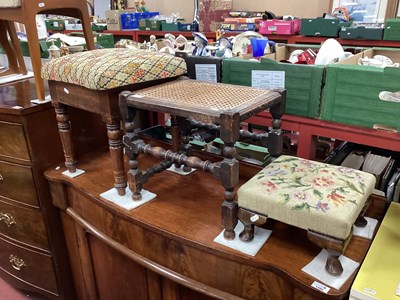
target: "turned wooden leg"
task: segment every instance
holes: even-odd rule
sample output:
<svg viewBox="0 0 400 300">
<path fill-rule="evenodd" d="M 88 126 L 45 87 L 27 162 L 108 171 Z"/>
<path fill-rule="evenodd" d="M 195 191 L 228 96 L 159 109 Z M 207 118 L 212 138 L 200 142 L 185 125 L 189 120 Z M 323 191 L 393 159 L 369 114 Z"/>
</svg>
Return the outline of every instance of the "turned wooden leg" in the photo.
<svg viewBox="0 0 400 300">
<path fill-rule="evenodd" d="M 124 164 L 124 159 L 122 139 L 122 132 L 119 121 L 112 124 L 107 124 L 107 133 L 109 141 L 109 149 L 113 166 L 114 177 L 115 183 L 114 181 L 114 186 L 120 196 L 125 195 L 125 190 L 127 186 L 125 175 Z"/>
<path fill-rule="evenodd" d="M 54 107 L 55 107 L 56 117 L 58 124 L 58 128 L 61 140 L 64 153 L 65 161 L 65 165 L 70 173 L 76 172 L 76 165 L 77 163 L 73 146 L 71 131 L 71 125 L 69 116 L 68 111 L 66 106 L 60 103 L 53 103 Z"/>
<path fill-rule="evenodd" d="M 369 197 L 364 204 L 364 205 L 359 215 L 354 224 L 355 226 L 360 227 L 364 227 L 366 226 L 368 222 L 365 218 L 365 214 L 371 202 L 371 197 Z"/>
<path fill-rule="evenodd" d="M 269 133 L 268 138 L 268 150 L 272 157 L 277 157 L 281 154 L 283 147 L 283 136 L 281 128 L 282 124 L 281 118 L 283 114 L 285 109 L 286 97 L 286 92 L 282 90 L 281 95 L 281 102 L 277 105 L 270 108 L 270 112 L 272 116 L 272 128 Z"/>
<path fill-rule="evenodd" d="M 238 205 L 236 201 L 234 201 L 236 196 L 235 188 L 239 181 L 239 162 L 235 159 L 236 153 L 235 143 L 240 137 L 240 120 L 238 114 L 233 117 L 222 114 L 220 117 L 221 122 L 220 127 L 220 137 L 224 144 L 223 153 L 224 159 L 221 163 L 219 177 L 224 188 L 225 188 L 224 201 L 222 204 L 221 211 L 222 224 L 224 227 L 224 238 L 228 240 L 233 240 L 235 237 L 235 233 L 234 229 L 238 222 Z"/>
<path fill-rule="evenodd" d="M 127 175 L 128 185 L 129 188 L 132 193 L 132 201 L 138 201 L 142 199 L 141 191 L 143 187 L 143 176 L 142 172 L 138 169 L 139 163 L 137 159 L 138 154 L 135 142 L 138 140 L 138 135 L 134 132 L 135 126 L 134 119 L 137 112 L 136 109 L 128 108 L 126 104 L 126 97 L 130 92 L 122 92 L 120 98 L 120 107 L 121 115 L 125 123 L 125 127 L 126 133 L 123 138 L 123 143 L 125 146 L 125 155 L 127 155 L 129 159 L 129 170 Z"/>
<path fill-rule="evenodd" d="M 172 145 L 172 149 L 175 153 L 179 153 L 181 148 L 182 140 L 182 138 L 179 127 L 178 126 L 178 120 L 176 116 L 171 115 L 171 129 Z M 179 163 L 175 163 L 174 165 L 176 168 L 180 168 L 181 165 Z"/>
<path fill-rule="evenodd" d="M 180 117 L 178 117 L 178 125 L 179 131 L 181 134 L 181 151 L 186 154 L 185 155 L 189 157 L 192 156 L 192 151 L 190 143 L 190 133 L 191 127 L 190 120 L 189 122 L 186 118 Z M 192 169 L 186 165 L 184 165 L 182 170 L 185 172 L 190 172 Z"/>
<path fill-rule="evenodd" d="M 343 268 L 338 258 L 342 254 L 343 254 L 353 234 L 351 234 L 345 239 L 340 239 L 310 230 L 308 230 L 307 233 L 309 239 L 314 243 L 320 247 L 325 249 L 328 251 L 329 255 L 326 262 L 325 268 L 328 273 L 334 276 L 339 276 L 343 273 Z"/>
<path fill-rule="evenodd" d="M 129 161 L 130 170 L 128 172 L 128 182 L 129 188 L 132 193 L 132 200 L 137 201 L 141 200 L 142 198 L 141 192 L 143 187 L 143 180 L 142 173 L 138 168 L 138 166 L 137 155 L 134 154 L 130 156 Z"/>
<path fill-rule="evenodd" d="M 343 272 L 343 268 L 341 263 L 338 258 L 342 254 L 328 250 L 329 254 L 325 266 L 326 271 L 330 274 L 334 276 L 340 276 Z"/>
<path fill-rule="evenodd" d="M 239 236 L 242 241 L 247 242 L 251 241 L 254 237 L 254 233 L 255 225 L 259 226 L 264 224 L 266 222 L 267 218 L 266 216 L 257 214 L 247 210 L 243 208 L 239 208 L 238 215 L 239 220 L 243 223 L 244 227 L 244 229 L 240 234 Z"/>
<path fill-rule="evenodd" d="M 235 233 L 234 228 L 236 227 L 238 220 L 238 205 L 235 201 L 236 192 L 234 191 L 234 187 L 237 185 L 239 176 L 239 163 L 234 157 L 236 153 L 236 149 L 232 145 L 224 147 L 223 153 L 225 157 L 221 164 L 221 182 L 225 189 L 224 197 L 224 201 L 222 204 L 221 216 L 222 218 L 222 224 L 224 227 L 224 238 L 228 240 L 233 240 L 235 237 Z"/>
</svg>

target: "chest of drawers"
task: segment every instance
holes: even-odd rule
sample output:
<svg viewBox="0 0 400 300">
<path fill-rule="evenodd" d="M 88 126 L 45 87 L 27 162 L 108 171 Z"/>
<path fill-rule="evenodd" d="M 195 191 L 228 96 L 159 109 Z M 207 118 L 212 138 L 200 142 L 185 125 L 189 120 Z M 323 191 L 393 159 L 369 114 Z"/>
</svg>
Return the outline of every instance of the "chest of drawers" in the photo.
<svg viewBox="0 0 400 300">
<path fill-rule="evenodd" d="M 42 173 L 45 169 L 63 160 L 63 156 L 56 123 L 54 111 L 51 103 L 36 105 L 31 104 L 30 100 L 34 94 L 34 86 L 31 81 L 26 81 L 0 87 L 0 263 L 0 276 L 17 288 L 24 290 L 28 294 L 34 297 L 50 299 L 75 299 L 74 287 L 71 282 L 71 275 L 61 222 L 58 213 L 51 204 L 49 187 Z"/>
</svg>

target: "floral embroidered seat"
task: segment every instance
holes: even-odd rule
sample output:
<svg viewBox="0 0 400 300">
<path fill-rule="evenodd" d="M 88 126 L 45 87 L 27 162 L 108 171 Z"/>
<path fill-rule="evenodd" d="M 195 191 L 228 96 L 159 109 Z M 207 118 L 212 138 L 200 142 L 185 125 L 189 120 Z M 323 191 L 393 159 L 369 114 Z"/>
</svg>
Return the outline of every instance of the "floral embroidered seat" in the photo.
<svg viewBox="0 0 400 300">
<path fill-rule="evenodd" d="M 181 58 L 176 57 L 167 54 L 126 48 L 109 48 L 82 52 L 65 56 L 51 61 L 46 64 L 42 67 L 42 78 L 48 80 L 63 82 L 81 86 L 94 90 L 107 90 L 123 86 L 179 76 L 186 73 L 186 62 Z"/>
<path fill-rule="evenodd" d="M 239 219 L 245 224 L 245 229 L 241 234 L 241 239 L 248 241 L 252 239 L 254 234 L 254 224 L 258 225 L 266 217 L 276 220 L 307 230 L 311 240 L 329 251 L 331 255 L 326 266 L 328 272 L 334 275 L 340 275 L 342 271 L 338 256 L 343 253 L 348 241 L 351 237 L 353 224 L 365 227 L 366 221 L 363 216 L 369 202 L 367 200 L 371 194 L 375 185 L 375 177 L 371 174 L 349 168 L 322 163 L 290 156 L 281 156 L 240 187 L 238 191 Z"/>
</svg>

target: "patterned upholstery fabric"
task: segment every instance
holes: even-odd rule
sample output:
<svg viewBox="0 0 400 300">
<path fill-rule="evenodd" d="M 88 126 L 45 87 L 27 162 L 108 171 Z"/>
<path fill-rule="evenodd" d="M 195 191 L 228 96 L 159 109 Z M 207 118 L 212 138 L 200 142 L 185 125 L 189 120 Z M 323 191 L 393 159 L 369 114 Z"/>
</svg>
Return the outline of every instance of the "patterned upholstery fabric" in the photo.
<svg viewBox="0 0 400 300">
<path fill-rule="evenodd" d="M 42 79 L 57 81 L 83 86 L 93 90 L 106 90 L 118 87 L 154 80 L 180 76 L 186 73 L 186 64 L 183 59 L 164 53 L 148 52 L 143 50 L 139 50 L 123 48 L 109 48 L 82 52 L 65 56 L 50 61 L 42 66 Z"/>
<path fill-rule="evenodd" d="M 375 177 L 371 174 L 349 168 L 331 165 L 312 161 L 290 156 L 281 156 L 240 187 L 238 191 L 238 206 L 269 216 L 267 217 L 304 229 L 309 229 L 338 238 L 345 239 L 351 232 L 352 226 L 362 209 L 365 202 L 372 192 L 375 185 Z"/>
<path fill-rule="evenodd" d="M 0 3 L 0 8 L 4 8 L 19 7 L 21 6 L 21 0 L 1 0 Z"/>
</svg>

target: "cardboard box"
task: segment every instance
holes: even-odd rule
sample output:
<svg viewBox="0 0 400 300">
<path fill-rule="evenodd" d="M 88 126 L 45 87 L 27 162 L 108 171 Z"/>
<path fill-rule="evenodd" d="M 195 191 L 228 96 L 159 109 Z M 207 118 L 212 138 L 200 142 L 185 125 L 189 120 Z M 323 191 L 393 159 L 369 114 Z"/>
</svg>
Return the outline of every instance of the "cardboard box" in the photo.
<svg viewBox="0 0 400 300">
<path fill-rule="evenodd" d="M 224 22 L 243 23 L 261 23 L 259 22 L 263 20 L 262 19 L 258 17 L 249 18 L 235 17 L 228 17 L 224 19 Z"/>
<path fill-rule="evenodd" d="M 258 29 L 258 25 L 254 23 L 240 23 L 224 22 L 220 24 L 220 29 L 224 31 L 257 31 Z"/>
<path fill-rule="evenodd" d="M 199 0 L 199 7 L 198 11 L 199 15 L 199 30 L 203 32 L 215 31 L 220 29 L 221 24 L 224 20 L 229 14 L 232 9 L 233 5 L 233 0 Z"/>
<path fill-rule="evenodd" d="M 106 20 L 107 24 L 107 29 L 110 30 L 115 30 L 117 31 L 122 29 L 121 25 L 121 21 L 120 17 L 123 12 L 124 14 L 124 11 L 122 10 L 107 10 L 109 11 L 105 11 Z"/>
<path fill-rule="evenodd" d="M 300 33 L 301 21 L 300 19 L 296 19 L 294 20 L 289 21 L 277 20 L 269 20 L 261 21 L 259 27 L 259 33 L 264 34 L 269 34 L 290 35 L 294 35 Z"/>
<path fill-rule="evenodd" d="M 372 128 L 382 128 L 387 127 L 400 130 L 400 103 L 379 100 L 379 94 L 383 91 L 396 92 L 400 90 L 400 68 L 389 67 L 381 68 L 370 66 L 358 66 L 356 61 L 342 63 L 344 64 L 329 65 L 327 69 L 325 89 L 322 104 L 321 118 L 328 121 L 332 121 Z M 400 62 L 400 50 L 396 49 L 388 50 L 382 50 L 377 48 L 365 50 L 362 56 L 371 58 L 375 55 L 383 55 L 388 57 L 395 62 Z"/>
</svg>

